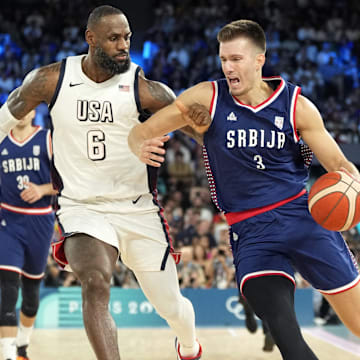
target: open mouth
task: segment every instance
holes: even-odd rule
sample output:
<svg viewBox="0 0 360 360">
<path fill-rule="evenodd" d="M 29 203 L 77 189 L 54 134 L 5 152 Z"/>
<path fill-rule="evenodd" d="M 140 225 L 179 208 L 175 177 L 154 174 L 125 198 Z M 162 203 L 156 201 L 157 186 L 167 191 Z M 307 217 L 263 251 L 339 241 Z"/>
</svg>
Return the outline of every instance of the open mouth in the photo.
<svg viewBox="0 0 360 360">
<path fill-rule="evenodd" d="M 229 81 L 231 85 L 236 85 L 240 84 L 240 79 L 238 78 L 229 78 Z"/>
</svg>

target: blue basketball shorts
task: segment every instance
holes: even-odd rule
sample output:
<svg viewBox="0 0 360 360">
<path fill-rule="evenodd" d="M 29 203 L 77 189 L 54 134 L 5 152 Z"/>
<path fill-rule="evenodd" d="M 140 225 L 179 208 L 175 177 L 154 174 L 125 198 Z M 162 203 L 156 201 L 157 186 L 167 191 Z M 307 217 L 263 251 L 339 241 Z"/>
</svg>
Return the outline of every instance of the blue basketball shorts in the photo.
<svg viewBox="0 0 360 360">
<path fill-rule="evenodd" d="M 234 224 L 230 227 L 230 238 L 236 270 L 236 276 L 241 292 L 245 282 L 254 277 L 270 275 L 278 275 L 286 277 L 295 283 L 294 273 L 298 272 L 316 289 L 326 294 L 336 294 L 347 290 L 355 286 L 360 280 L 359 272 L 356 261 L 340 233 L 326 230 L 315 222 L 307 209 L 307 194 L 282 206 Z"/>
<path fill-rule="evenodd" d="M 14 271 L 19 273 L 27 277 L 37 279 L 43 276 L 47 261 L 51 239 L 54 231 L 54 214 L 40 215 L 29 215 L 19 214 L 2 209 L 2 217 L 0 225 L 0 269 Z"/>
</svg>

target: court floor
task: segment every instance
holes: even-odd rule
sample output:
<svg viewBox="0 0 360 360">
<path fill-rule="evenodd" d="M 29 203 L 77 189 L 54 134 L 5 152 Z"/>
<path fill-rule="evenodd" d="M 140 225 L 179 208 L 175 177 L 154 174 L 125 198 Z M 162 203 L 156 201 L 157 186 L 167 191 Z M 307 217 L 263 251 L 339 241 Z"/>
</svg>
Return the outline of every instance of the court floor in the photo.
<svg viewBox="0 0 360 360">
<path fill-rule="evenodd" d="M 261 328 L 254 334 L 248 333 L 245 328 L 198 328 L 198 337 L 203 347 L 203 360 L 281 360 L 280 352 L 276 349 L 270 353 L 262 352 L 263 338 Z M 71 329 L 53 330 L 35 329 L 29 353 L 31 360 L 63 359 L 68 360 L 92 360 L 96 359 L 91 349 L 83 329 Z M 173 333 L 170 329 L 162 328 L 119 329 L 118 333 L 121 356 L 121 360 L 175 360 L 174 339 Z M 322 328 L 304 329 L 304 335 L 310 345 L 321 360 L 353 360 L 360 359 L 360 342 L 346 339 Z"/>
</svg>

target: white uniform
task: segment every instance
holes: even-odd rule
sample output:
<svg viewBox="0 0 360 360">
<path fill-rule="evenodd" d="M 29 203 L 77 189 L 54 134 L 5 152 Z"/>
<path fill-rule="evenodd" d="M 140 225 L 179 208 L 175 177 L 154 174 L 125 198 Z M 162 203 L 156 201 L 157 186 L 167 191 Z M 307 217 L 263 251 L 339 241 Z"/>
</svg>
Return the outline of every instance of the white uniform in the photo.
<svg viewBox="0 0 360 360">
<path fill-rule="evenodd" d="M 114 246 L 120 250 L 122 260 L 133 270 L 160 270 L 170 249 L 169 241 L 166 230 L 166 223 L 162 217 L 153 195 L 155 180 L 153 173 L 129 149 L 127 139 L 130 129 L 139 122 L 140 111 L 137 92 L 137 75 L 140 68 L 133 62 L 127 72 L 117 75 L 102 83 L 96 83 L 83 73 L 81 63 L 84 55 L 69 57 L 63 63 L 56 92 L 50 106 L 53 129 L 53 143 L 54 165 L 59 176 L 55 180 L 61 187 L 58 216 L 65 235 L 73 233 L 86 233 Z"/>
</svg>

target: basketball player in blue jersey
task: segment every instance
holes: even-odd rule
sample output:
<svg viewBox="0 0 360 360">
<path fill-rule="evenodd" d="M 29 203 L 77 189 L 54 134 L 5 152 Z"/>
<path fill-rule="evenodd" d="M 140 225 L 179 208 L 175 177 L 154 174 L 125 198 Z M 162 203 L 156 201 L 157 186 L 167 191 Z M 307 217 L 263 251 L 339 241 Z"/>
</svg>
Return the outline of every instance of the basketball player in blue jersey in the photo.
<svg viewBox="0 0 360 360">
<path fill-rule="evenodd" d="M 54 216 L 51 204 L 51 195 L 57 194 L 50 181 L 50 164 L 51 154 L 50 131 L 43 130 L 39 127 L 31 126 L 36 111 L 30 111 L 17 125 L 0 144 L 0 159 L 1 207 L 2 217 L 0 227 L 0 284 L 1 292 L 0 329 L 3 359 L 8 360 L 16 360 L 16 346 L 18 354 L 17 360 L 26 360 L 29 341 L 39 304 L 39 291 L 41 280 L 44 275 L 50 244 L 54 229 Z M 19 328 L 17 327 L 16 305 L 20 284 L 22 289 L 22 299 Z"/>
<path fill-rule="evenodd" d="M 306 143 L 327 171 L 343 170 L 349 172 L 358 182 L 359 173 L 355 166 L 346 159 L 338 146 L 326 130 L 318 110 L 308 99 L 300 95 L 300 88 L 289 83 L 280 77 L 262 78 L 262 68 L 265 62 L 266 41 L 264 31 L 257 23 L 247 20 L 238 20 L 227 25 L 218 32 L 219 53 L 225 78 L 217 81 L 200 83 L 182 93 L 176 102 L 158 112 L 144 123 L 133 128 L 128 139 L 130 147 L 143 162 L 158 167 L 163 161 L 164 149 L 147 140 L 167 133 L 195 121 L 193 127 L 199 134 L 203 133 L 204 155 L 213 200 L 220 210 L 224 211 L 231 230 L 231 242 L 238 283 L 241 291 L 259 317 L 266 321 L 284 359 L 292 360 L 317 359 L 303 339 L 294 311 L 294 270 L 298 271 L 310 284 L 324 295 L 347 327 L 356 335 L 360 337 L 360 276 L 354 261 L 340 233 L 328 231 L 315 223 L 308 210 L 305 185 L 308 178 L 309 152 Z M 210 116 L 211 126 L 206 125 Z"/>
<path fill-rule="evenodd" d="M 53 180 L 60 192 L 58 197 L 59 209 L 57 215 L 65 238 L 54 246 L 54 256 L 60 264 L 70 267 L 80 281 L 82 286 L 83 316 L 86 331 L 97 358 L 103 360 L 120 360 L 117 339 L 117 330 L 108 308 L 110 293 L 110 282 L 119 254 L 126 265 L 133 270 L 143 291 L 156 310 L 168 323 L 176 334 L 176 359 L 201 359 L 202 350 L 195 333 L 195 318 L 192 303 L 180 294 L 175 261 L 177 257 L 173 250 L 166 223 L 156 200 L 156 168 L 147 167 L 132 154 L 127 144 L 127 136 L 133 126 L 145 120 L 148 113 L 152 113 L 173 102 L 175 96 L 168 87 L 145 78 L 140 67 L 132 62 L 129 55 L 131 32 L 127 19 L 120 9 L 109 6 L 101 6 L 94 9 L 89 16 L 85 36 L 90 49 L 87 54 L 66 58 L 61 62 L 42 67 L 29 73 L 20 87 L 10 94 L 7 102 L 0 110 L 0 132 L 6 133 L 25 114 L 42 102 L 49 104 L 53 130 L 53 159 L 54 167 Z M 165 141 L 166 137 L 157 140 Z"/>
</svg>

